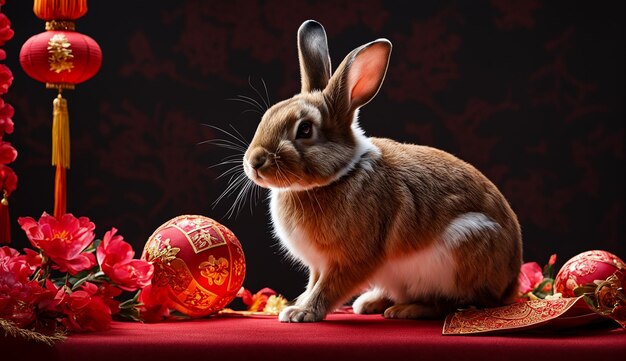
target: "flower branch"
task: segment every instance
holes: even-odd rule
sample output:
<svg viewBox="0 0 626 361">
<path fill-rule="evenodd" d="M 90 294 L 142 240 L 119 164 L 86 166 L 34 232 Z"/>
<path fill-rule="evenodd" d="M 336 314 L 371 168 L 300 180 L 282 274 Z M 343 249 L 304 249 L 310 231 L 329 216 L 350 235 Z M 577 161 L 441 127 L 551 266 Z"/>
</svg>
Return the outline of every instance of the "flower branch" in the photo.
<svg viewBox="0 0 626 361">
<path fill-rule="evenodd" d="M 8 246 L 0 247 L 0 317 L 2 329 L 9 335 L 26 335 L 22 332 L 14 332 L 16 328 L 41 335 L 41 341 L 57 339 L 53 336 L 67 332 L 78 332 L 107 330 L 114 316 L 130 314 L 138 315 L 141 304 L 137 295 L 121 304 L 117 299 L 122 293 L 140 290 L 150 284 L 154 269 L 152 263 L 134 258 L 135 254 L 132 248 L 114 228 L 105 233 L 101 241 L 95 239 L 95 225 L 86 217 L 75 217 L 71 214 L 65 214 L 58 220 L 44 212 L 38 221 L 30 217 L 19 218 L 18 222 L 35 250 L 25 249 L 23 254 Z"/>
</svg>

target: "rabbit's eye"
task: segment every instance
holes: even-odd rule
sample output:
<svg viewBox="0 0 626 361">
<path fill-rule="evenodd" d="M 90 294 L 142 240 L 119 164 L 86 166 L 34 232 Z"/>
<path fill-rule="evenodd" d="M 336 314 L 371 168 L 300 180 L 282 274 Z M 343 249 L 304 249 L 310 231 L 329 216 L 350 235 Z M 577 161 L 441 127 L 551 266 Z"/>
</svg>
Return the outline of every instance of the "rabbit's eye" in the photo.
<svg viewBox="0 0 626 361">
<path fill-rule="evenodd" d="M 296 139 L 308 139 L 312 137 L 313 131 L 312 123 L 309 121 L 302 121 L 298 126 L 298 128 L 296 134 Z"/>
</svg>

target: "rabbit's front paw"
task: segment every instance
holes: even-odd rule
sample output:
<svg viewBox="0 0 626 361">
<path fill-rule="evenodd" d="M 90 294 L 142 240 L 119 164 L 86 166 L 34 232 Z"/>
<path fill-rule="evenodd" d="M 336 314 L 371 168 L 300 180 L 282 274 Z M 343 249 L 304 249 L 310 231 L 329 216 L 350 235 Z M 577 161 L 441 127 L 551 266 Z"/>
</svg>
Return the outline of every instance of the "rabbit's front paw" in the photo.
<svg viewBox="0 0 626 361">
<path fill-rule="evenodd" d="M 284 309 L 279 315 L 279 322 L 316 322 L 320 321 L 324 318 L 324 314 L 308 308 L 300 306 L 291 306 Z"/>
</svg>

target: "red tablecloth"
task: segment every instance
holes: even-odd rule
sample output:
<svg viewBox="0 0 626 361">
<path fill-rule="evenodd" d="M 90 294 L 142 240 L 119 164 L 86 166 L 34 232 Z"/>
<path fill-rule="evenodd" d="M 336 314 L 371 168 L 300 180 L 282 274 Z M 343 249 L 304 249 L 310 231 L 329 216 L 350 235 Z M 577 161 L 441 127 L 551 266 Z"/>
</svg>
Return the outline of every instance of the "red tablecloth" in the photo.
<svg viewBox="0 0 626 361">
<path fill-rule="evenodd" d="M 313 360 L 317 361 L 340 360 L 455 360 L 569 360 L 609 361 L 621 359 L 626 353 L 626 330 L 609 326 L 580 328 L 566 331 L 531 331 L 494 336 L 441 336 L 443 321 L 387 320 L 378 315 L 331 314 L 324 322 L 311 324 L 281 324 L 274 318 L 247 318 L 222 315 L 198 320 L 152 324 L 114 322 L 110 331 L 70 335 L 66 341 L 52 347 L 0 337 L 0 360 L 84 361 L 161 360 L 189 361 L 194 360 Z"/>
</svg>

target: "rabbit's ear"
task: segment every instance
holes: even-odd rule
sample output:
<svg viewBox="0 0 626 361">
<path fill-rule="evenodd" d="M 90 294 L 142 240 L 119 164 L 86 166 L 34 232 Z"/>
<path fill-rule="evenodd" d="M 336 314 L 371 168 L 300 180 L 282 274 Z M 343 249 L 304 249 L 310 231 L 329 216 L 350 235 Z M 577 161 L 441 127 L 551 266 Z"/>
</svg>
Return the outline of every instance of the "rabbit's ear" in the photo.
<svg viewBox="0 0 626 361">
<path fill-rule="evenodd" d="M 308 20 L 301 25 L 298 31 L 298 48 L 301 78 L 301 92 L 305 93 L 317 90 L 323 90 L 327 85 L 331 75 L 331 65 L 325 30 L 321 24 L 313 20 Z"/>
<path fill-rule="evenodd" d="M 354 50 L 344 59 L 331 79 L 325 92 L 330 96 L 337 110 L 341 112 L 341 115 L 345 115 L 355 110 L 369 102 L 377 93 L 381 86 L 387 70 L 392 46 L 390 42 L 386 39 L 379 39 L 362 46 Z"/>
</svg>

